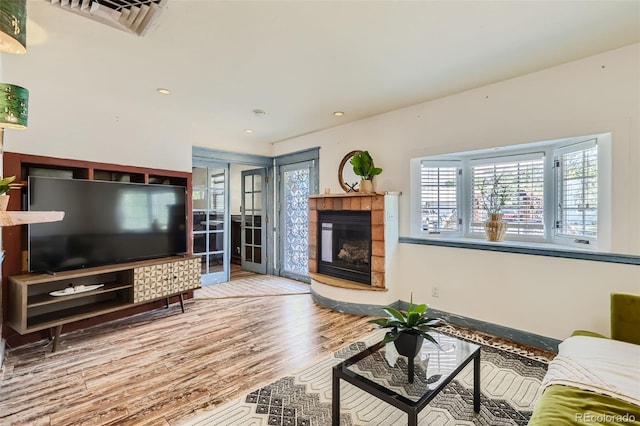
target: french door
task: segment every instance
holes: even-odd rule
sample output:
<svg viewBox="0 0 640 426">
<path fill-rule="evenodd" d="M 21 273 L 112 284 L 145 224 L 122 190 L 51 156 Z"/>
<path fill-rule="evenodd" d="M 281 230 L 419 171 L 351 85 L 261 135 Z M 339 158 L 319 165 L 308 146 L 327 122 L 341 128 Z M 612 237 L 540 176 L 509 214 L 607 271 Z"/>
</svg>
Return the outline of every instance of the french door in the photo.
<svg viewBox="0 0 640 426">
<path fill-rule="evenodd" d="M 267 269 L 266 244 L 266 231 L 268 223 L 268 217 L 266 213 L 268 187 L 265 168 L 241 171 L 241 189 L 242 193 L 241 210 L 241 261 L 242 269 L 266 275 Z"/>
<path fill-rule="evenodd" d="M 309 282 L 308 267 L 308 248 L 309 244 L 308 207 L 309 194 L 317 194 L 317 181 L 315 161 L 311 160 L 292 164 L 283 165 L 279 167 L 279 196 L 280 204 L 279 208 L 280 226 L 279 238 L 280 266 L 280 275 L 294 279 Z"/>
<path fill-rule="evenodd" d="M 200 256 L 201 263 L 202 285 L 225 282 L 229 280 L 229 240 L 228 236 L 229 222 L 228 206 L 229 202 L 229 163 L 207 162 L 195 162 L 192 169 L 193 189 L 193 250 L 195 255 Z"/>
</svg>

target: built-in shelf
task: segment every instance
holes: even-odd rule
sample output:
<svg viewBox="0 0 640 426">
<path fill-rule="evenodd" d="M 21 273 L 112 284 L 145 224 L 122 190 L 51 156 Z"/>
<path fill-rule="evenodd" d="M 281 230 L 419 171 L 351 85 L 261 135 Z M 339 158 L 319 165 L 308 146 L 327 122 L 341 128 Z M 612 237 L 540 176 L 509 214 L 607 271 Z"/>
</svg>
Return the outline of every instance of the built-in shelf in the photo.
<svg viewBox="0 0 640 426">
<path fill-rule="evenodd" d="M 0 226 L 11 226 L 27 224 L 52 222 L 61 221 L 64 217 L 65 212 L 59 211 L 0 211 Z"/>
</svg>

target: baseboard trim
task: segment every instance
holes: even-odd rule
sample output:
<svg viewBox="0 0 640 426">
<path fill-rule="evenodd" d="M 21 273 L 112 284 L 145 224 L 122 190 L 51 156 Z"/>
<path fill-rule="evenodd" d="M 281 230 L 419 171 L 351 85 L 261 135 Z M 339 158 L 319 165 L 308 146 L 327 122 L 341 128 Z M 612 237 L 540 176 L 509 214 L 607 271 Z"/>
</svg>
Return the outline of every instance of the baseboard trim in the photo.
<svg viewBox="0 0 640 426">
<path fill-rule="evenodd" d="M 539 335 L 516 329 L 471 318 L 431 308 L 429 310 L 430 316 L 441 318 L 450 323 L 458 326 L 478 331 L 514 341 L 521 344 L 557 353 L 561 340 Z M 383 310 L 384 306 L 352 303 L 334 300 L 317 294 L 312 287 L 311 292 L 313 300 L 319 304 L 335 311 L 358 315 L 377 316 L 386 315 Z M 399 300 L 390 305 L 403 310 L 408 310 L 409 303 Z"/>
<path fill-rule="evenodd" d="M 350 314 L 370 316 L 379 316 L 386 315 L 383 309 L 384 306 L 365 304 L 360 304 L 335 300 L 326 297 L 319 294 L 311 287 L 310 289 L 313 300 L 320 305 L 338 312 L 341 312 Z"/>
</svg>

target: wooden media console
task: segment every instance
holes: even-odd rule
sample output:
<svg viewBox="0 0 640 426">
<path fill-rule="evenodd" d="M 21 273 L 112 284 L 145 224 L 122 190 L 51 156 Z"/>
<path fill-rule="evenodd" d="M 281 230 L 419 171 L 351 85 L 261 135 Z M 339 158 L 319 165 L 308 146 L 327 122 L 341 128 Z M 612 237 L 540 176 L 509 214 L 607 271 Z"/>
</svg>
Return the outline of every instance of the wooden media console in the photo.
<svg viewBox="0 0 640 426">
<path fill-rule="evenodd" d="M 183 294 L 189 291 L 200 287 L 200 258 L 195 256 L 176 256 L 165 258 L 60 272 L 53 274 L 28 274 L 9 277 L 10 298 L 8 324 L 19 333 L 24 334 L 49 328 L 54 352 L 64 324 L 129 308 L 135 305 L 164 298 L 168 308 L 170 296 L 178 296 L 184 313 Z M 102 285 L 94 290 L 74 292 L 60 296 L 54 296 L 49 293 L 62 291 L 67 288 L 81 289 Z"/>
</svg>

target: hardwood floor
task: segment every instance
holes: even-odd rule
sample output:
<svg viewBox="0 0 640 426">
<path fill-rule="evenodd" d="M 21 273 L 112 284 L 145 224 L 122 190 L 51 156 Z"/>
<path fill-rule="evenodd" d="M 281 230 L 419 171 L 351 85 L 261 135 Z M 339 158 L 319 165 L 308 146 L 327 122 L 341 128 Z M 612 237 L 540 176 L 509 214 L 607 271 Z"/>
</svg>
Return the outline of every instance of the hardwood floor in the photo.
<svg viewBox="0 0 640 426">
<path fill-rule="evenodd" d="M 0 424 L 5 425 L 168 425 L 175 425 L 289 373 L 294 372 L 372 330 L 365 317 L 342 314 L 315 305 L 309 294 L 258 297 L 190 300 L 186 302 L 186 313 L 182 314 L 178 305 L 111 322 L 62 336 L 56 353 L 50 353 L 50 346 L 43 347 L 44 342 L 9 350 L 0 382 Z"/>
<path fill-rule="evenodd" d="M 205 286 L 194 291 L 194 297 L 197 299 L 211 299 L 241 297 L 254 297 L 271 296 L 291 294 L 306 294 L 310 293 L 310 285 L 305 283 L 269 275 L 252 274 L 245 278 L 233 280 L 224 283 Z"/>
</svg>

